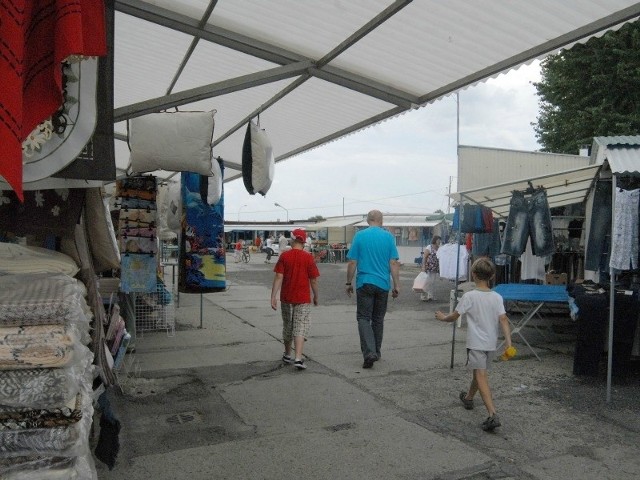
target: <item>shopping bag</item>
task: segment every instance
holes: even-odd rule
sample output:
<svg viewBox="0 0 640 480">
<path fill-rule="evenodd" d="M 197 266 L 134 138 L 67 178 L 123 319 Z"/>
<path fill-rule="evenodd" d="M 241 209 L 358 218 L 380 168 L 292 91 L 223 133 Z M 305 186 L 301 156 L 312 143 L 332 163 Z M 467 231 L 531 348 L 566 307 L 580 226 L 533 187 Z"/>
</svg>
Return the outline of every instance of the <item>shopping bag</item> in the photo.
<svg viewBox="0 0 640 480">
<path fill-rule="evenodd" d="M 427 274 L 424 272 L 420 272 L 416 277 L 414 280 L 413 285 L 413 291 L 423 293 L 427 283 Z"/>
</svg>

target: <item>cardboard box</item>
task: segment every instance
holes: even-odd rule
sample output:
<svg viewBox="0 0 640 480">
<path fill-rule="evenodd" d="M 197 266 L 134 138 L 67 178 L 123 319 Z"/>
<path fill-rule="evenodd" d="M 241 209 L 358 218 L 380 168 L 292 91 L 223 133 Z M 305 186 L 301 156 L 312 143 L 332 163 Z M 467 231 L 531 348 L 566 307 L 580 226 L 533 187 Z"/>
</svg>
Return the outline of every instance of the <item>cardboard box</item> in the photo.
<svg viewBox="0 0 640 480">
<path fill-rule="evenodd" d="M 545 284 L 550 285 L 566 285 L 567 283 L 567 274 L 565 273 L 557 274 L 559 273 L 547 273 L 545 276 Z"/>
</svg>

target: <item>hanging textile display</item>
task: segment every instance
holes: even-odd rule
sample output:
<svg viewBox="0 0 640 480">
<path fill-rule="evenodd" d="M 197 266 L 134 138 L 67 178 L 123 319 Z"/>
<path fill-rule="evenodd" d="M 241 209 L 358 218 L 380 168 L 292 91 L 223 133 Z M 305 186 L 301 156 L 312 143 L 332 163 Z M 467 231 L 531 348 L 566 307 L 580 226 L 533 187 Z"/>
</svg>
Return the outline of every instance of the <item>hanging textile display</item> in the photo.
<svg viewBox="0 0 640 480">
<path fill-rule="evenodd" d="M 53 189 L 25 191 L 21 203 L 17 194 L 11 191 L 0 191 L 0 231 L 11 232 L 20 236 L 31 234 L 36 235 L 46 235 L 63 236 L 72 231 L 79 220 L 85 199 L 85 189 L 65 189 Z"/>
<path fill-rule="evenodd" d="M 626 190 L 617 187 L 615 198 L 613 222 L 612 241 L 610 259 L 610 268 L 619 270 L 638 269 L 639 242 L 639 218 L 638 214 L 639 210 L 640 189 Z"/>
<path fill-rule="evenodd" d="M 499 222 L 497 219 L 493 221 L 493 226 L 490 232 L 482 233 L 473 233 L 472 249 L 471 252 L 474 256 L 488 256 L 492 258 L 500 254 L 501 244 L 501 237 L 499 227 Z"/>
<path fill-rule="evenodd" d="M 120 291 L 127 293 L 151 293 L 156 292 L 157 284 L 157 255 L 156 204 L 155 200 L 157 191 L 156 176 L 132 176 L 116 182 L 116 190 L 117 204 L 120 208 L 118 224 L 118 243 L 121 256 L 120 277 Z"/>
<path fill-rule="evenodd" d="M 108 48 L 107 54 L 98 58 L 96 89 L 95 96 L 100 100 L 96 102 L 96 122 L 91 139 L 77 157 L 67 166 L 52 176 L 59 178 L 98 180 L 113 180 L 116 176 L 115 152 L 113 139 L 114 129 L 113 115 L 114 109 L 113 101 L 114 79 L 114 48 Z M 107 45 L 114 46 L 114 25 L 115 19 L 114 2 L 109 1 L 105 3 L 105 22 Z"/>
<path fill-rule="evenodd" d="M 612 210 L 612 185 L 610 180 L 599 180 L 596 184 L 594 190 L 588 235 L 585 257 L 585 270 L 598 271 L 600 272 L 607 271 L 609 267 L 609 261 L 610 241 Z"/>
<path fill-rule="evenodd" d="M 551 255 L 555 250 L 553 238 L 551 215 L 545 189 L 541 188 L 535 189 L 531 188 L 524 191 L 514 191 L 511 198 L 509 214 L 507 220 L 501 253 L 513 256 L 520 256 L 525 250 L 528 238 L 530 239 L 533 254 L 537 256 L 544 256 Z"/>
<path fill-rule="evenodd" d="M 490 208 L 475 204 L 465 204 L 455 206 L 452 224 L 452 230 L 458 230 L 462 233 L 491 233 L 493 230 L 493 213 Z"/>
<path fill-rule="evenodd" d="M 448 280 L 465 279 L 467 276 L 468 252 L 465 246 L 460 246 L 456 243 L 448 243 L 442 245 L 438 248 L 437 255 L 439 263 L 440 272 L 440 277 Z"/>
<path fill-rule="evenodd" d="M 63 0 L 56 2 L 24 2 L 23 8 L 18 8 L 14 2 L 3 2 L 0 6 L 0 24 L 3 30 L 3 53 L 0 57 L 0 76 L 3 80 L 3 87 L 0 91 L 0 142 L 4 150 L 4 157 L 0 165 L 0 174 L 14 189 L 19 199 L 23 198 L 23 142 L 38 125 L 53 115 L 63 102 L 63 82 L 62 63 L 72 55 L 101 56 L 107 53 L 104 3 L 100 0 Z"/>
<path fill-rule="evenodd" d="M 214 206 L 207 203 L 209 184 L 208 177 L 189 172 L 182 172 L 182 183 L 181 190 L 182 196 L 183 216 L 182 229 L 180 238 L 179 277 L 179 291 L 186 293 L 204 293 L 221 291 L 226 288 L 224 234 L 224 194 Z"/>
</svg>

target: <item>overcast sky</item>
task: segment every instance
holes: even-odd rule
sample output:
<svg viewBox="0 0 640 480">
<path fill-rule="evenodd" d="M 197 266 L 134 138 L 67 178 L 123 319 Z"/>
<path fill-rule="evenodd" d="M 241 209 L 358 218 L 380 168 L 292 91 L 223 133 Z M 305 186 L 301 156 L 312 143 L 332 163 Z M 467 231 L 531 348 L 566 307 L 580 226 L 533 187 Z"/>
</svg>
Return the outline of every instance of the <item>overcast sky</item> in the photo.
<svg viewBox="0 0 640 480">
<path fill-rule="evenodd" d="M 365 213 L 374 207 L 385 213 L 429 214 L 438 209 L 446 211 L 448 203 L 447 193 L 456 191 L 457 160 L 456 145 L 456 95 L 451 95 L 425 107 L 276 164 L 274 182 L 265 197 L 247 193 L 241 178 L 225 184 L 225 220 L 230 221 L 285 221 L 288 213 L 289 220 L 304 220 L 317 215 L 327 217 Z M 535 62 L 460 92 L 460 144 L 531 151 L 539 149 L 531 123 L 536 121 L 538 110 L 538 98 L 531 82 L 539 81 L 539 63 Z M 284 208 L 276 207 L 273 203 L 278 203 Z"/>
</svg>

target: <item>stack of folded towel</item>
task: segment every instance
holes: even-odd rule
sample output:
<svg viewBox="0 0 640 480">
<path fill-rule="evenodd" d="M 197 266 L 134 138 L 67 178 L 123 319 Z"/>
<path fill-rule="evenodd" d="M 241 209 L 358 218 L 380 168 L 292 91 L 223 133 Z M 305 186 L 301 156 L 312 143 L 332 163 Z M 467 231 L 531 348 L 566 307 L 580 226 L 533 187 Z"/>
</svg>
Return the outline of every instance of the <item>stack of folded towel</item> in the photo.
<svg viewBox="0 0 640 480">
<path fill-rule="evenodd" d="M 85 298 L 87 291 L 84 285 L 73 277 L 79 270 L 72 259 L 59 252 L 13 244 L 0 243 L 0 479 L 32 478 L 96 478 L 95 468 L 89 448 L 89 435 L 93 414 L 92 386 L 93 376 L 93 354 L 87 345 L 91 343 L 90 326 L 92 315 Z"/>
</svg>

